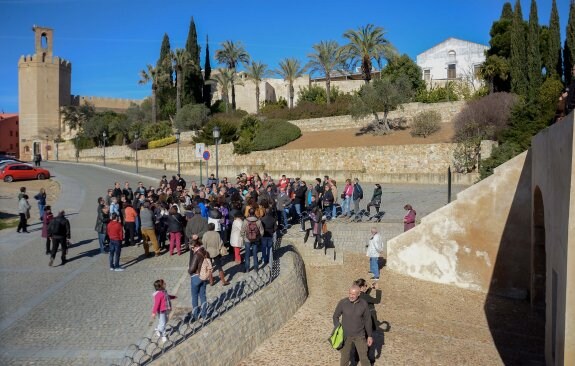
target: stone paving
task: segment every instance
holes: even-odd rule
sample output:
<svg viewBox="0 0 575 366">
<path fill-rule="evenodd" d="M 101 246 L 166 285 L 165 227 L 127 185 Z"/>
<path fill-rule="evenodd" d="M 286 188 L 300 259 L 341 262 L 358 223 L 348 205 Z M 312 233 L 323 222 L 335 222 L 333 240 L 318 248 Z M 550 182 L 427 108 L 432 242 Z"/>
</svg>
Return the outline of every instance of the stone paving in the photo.
<svg viewBox="0 0 575 366">
<path fill-rule="evenodd" d="M 130 181 L 134 187 L 139 179 L 147 185 L 156 184 L 163 171 L 147 171 L 148 178 L 127 172 L 125 168 L 111 166 L 107 169 L 89 165 L 46 162 L 45 166 L 53 172 L 62 189 L 58 202 L 53 205 L 55 211 L 65 209 L 72 224 L 72 244 L 68 256 L 69 262 L 64 266 L 47 267 L 48 258 L 43 254 L 44 245 L 37 230 L 28 235 L 18 234 L 12 228 L 0 232 L 0 353 L 0 365 L 108 365 L 123 357 L 125 347 L 139 340 L 142 336 L 151 334 L 153 327 L 148 326 L 151 304 L 152 284 L 155 279 L 162 278 L 167 281 L 169 291 L 180 296 L 173 304 L 177 307 L 189 307 L 187 273 L 188 255 L 144 259 L 142 247 L 123 248 L 121 261 L 127 268 L 124 273 L 109 272 L 106 255 L 100 255 L 94 229 L 96 214 L 96 199 L 115 181 Z M 402 207 L 407 198 L 422 215 L 435 209 L 445 201 L 445 187 L 429 186 L 384 186 L 384 206 L 393 220 L 400 220 L 403 215 Z M 302 339 L 317 339 L 312 348 L 319 350 L 327 337 L 326 333 L 312 330 L 323 328 L 332 310 L 331 305 L 313 296 L 307 302 L 318 301 L 312 313 L 319 324 L 306 324 L 310 331 L 301 328 Z M 327 268 L 325 275 L 318 274 L 310 267 L 310 288 L 316 288 L 315 278 L 321 278 L 326 291 L 336 298 L 345 293 L 345 285 L 350 281 L 331 281 L 340 274 L 341 269 Z M 208 298 L 215 296 L 223 288 L 218 285 L 208 288 Z M 284 355 L 281 347 L 267 354 Z M 240 274 L 232 276 L 234 281 L 242 278 Z M 371 194 L 366 185 L 366 196 Z M 58 256 L 54 264 L 59 264 Z"/>
</svg>

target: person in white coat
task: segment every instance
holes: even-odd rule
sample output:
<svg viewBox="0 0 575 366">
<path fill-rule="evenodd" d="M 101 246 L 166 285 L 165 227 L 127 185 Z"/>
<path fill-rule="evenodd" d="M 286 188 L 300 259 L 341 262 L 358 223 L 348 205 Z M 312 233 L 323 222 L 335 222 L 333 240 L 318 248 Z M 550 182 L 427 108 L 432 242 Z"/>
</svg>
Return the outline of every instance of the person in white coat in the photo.
<svg viewBox="0 0 575 366">
<path fill-rule="evenodd" d="M 373 275 L 373 280 L 379 280 L 380 271 L 379 270 L 379 259 L 380 255 L 384 250 L 384 245 L 381 237 L 378 231 L 374 226 L 371 230 L 371 235 L 367 247 L 367 251 L 366 255 L 369 257 L 370 263 L 370 271 Z"/>
<path fill-rule="evenodd" d="M 243 223 L 243 219 L 242 215 L 239 211 L 234 217 L 234 222 L 233 220 L 232 227 L 230 237 L 230 244 L 234 249 L 234 259 L 236 263 L 241 263 L 241 258 L 240 254 L 241 248 L 245 245 L 241 235 L 241 231 Z"/>
</svg>

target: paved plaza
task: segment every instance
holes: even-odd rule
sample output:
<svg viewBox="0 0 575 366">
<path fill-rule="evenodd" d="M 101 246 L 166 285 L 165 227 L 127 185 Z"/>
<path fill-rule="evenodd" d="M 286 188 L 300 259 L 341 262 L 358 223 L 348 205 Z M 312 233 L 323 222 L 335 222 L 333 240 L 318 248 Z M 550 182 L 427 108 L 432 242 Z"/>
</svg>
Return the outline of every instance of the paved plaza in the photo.
<svg viewBox="0 0 575 366">
<path fill-rule="evenodd" d="M 158 258 L 145 258 L 142 246 L 122 249 L 122 262 L 126 268 L 125 273 L 109 272 L 108 267 L 108 255 L 100 255 L 94 227 L 96 219 L 96 201 L 114 181 L 129 181 L 134 188 L 139 179 L 147 185 L 156 185 L 160 176 L 167 172 L 143 169 L 140 176 L 130 173 L 126 167 L 110 165 L 105 169 L 99 166 L 84 164 L 45 162 L 45 166 L 52 171 L 62 190 L 58 200 L 53 206 L 54 211 L 65 209 L 72 226 L 72 244 L 68 256 L 69 262 L 64 266 L 59 266 L 60 260 L 56 256 L 55 267 L 48 267 L 48 257 L 44 253 L 44 241 L 40 236 L 40 225 L 32 219 L 31 234 L 17 234 L 14 228 L 0 231 L 0 286 L 2 294 L 0 298 L 0 365 L 108 365 L 121 359 L 127 346 L 152 333 L 153 326 L 149 326 L 153 290 L 152 284 L 155 279 L 162 278 L 167 282 L 169 292 L 177 294 L 179 298 L 174 302 L 174 307 L 189 308 L 188 252 L 180 257 L 164 255 Z M 417 209 L 420 217 L 442 206 L 447 200 L 446 186 L 384 185 L 383 203 L 387 220 L 400 222 L 403 215 L 403 205 L 409 202 Z M 208 298 L 215 296 L 223 288 L 218 285 L 208 288 Z M 243 277 L 229 264 L 227 268 L 233 274 L 233 282 Z M 366 199 L 371 196 L 372 185 L 365 183 Z M 330 319 L 332 309 L 325 309 L 325 318 Z M 455 192 L 462 188 L 455 186 Z"/>
</svg>

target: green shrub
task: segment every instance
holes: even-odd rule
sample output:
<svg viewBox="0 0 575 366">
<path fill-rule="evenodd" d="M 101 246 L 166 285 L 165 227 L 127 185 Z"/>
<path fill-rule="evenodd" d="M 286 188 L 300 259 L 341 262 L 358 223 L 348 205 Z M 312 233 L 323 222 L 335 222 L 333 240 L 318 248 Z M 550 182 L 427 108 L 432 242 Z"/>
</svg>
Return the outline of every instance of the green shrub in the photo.
<svg viewBox="0 0 575 366">
<path fill-rule="evenodd" d="M 285 120 L 267 120 L 260 122 L 258 131 L 252 143 L 252 151 L 259 151 L 273 149 L 285 145 L 301 136 L 301 131 L 299 127 Z"/>
<path fill-rule="evenodd" d="M 172 144 L 176 142 L 176 137 L 174 136 L 170 136 L 159 140 L 151 141 L 148 144 L 148 148 L 151 149 L 163 147 Z"/>
<path fill-rule="evenodd" d="M 171 123 L 168 121 L 163 121 L 153 124 L 151 123 L 144 125 L 143 130 L 141 136 L 144 140 L 151 141 L 162 139 L 173 135 Z"/>
<path fill-rule="evenodd" d="M 82 135 L 78 135 L 77 138 L 73 139 L 76 149 L 81 150 L 86 149 L 90 149 L 96 147 L 96 145 L 91 137 L 89 137 Z"/>
<path fill-rule="evenodd" d="M 424 88 L 419 90 L 415 98 L 415 102 L 428 103 L 434 103 L 451 101 L 455 101 L 459 100 L 458 96 L 451 83 L 449 83 L 447 87 L 432 87 L 428 89 Z"/>
<path fill-rule="evenodd" d="M 237 134 L 239 139 L 234 143 L 234 153 L 241 154 L 247 154 L 253 150 L 253 142 L 258 132 L 260 125 L 260 121 L 254 116 L 249 115 L 243 118 Z"/>
<path fill-rule="evenodd" d="M 284 108 L 269 108 L 265 107 L 260 110 L 260 113 L 264 116 L 270 119 L 295 120 L 336 116 L 349 114 L 349 109 L 352 98 L 351 94 L 342 94 L 333 102 L 329 105 L 325 104 L 318 104 L 306 101 L 302 101 L 298 102 L 297 106 L 292 109 Z"/>
<path fill-rule="evenodd" d="M 220 139 L 222 144 L 230 143 L 237 139 L 236 133 L 238 124 L 221 119 L 211 118 L 207 124 L 200 130 L 198 134 L 193 140 L 196 143 L 214 144 L 215 142 L 213 136 L 213 128 L 217 125 L 220 129 Z"/>
<path fill-rule="evenodd" d="M 190 103 L 182 107 L 176 115 L 174 123 L 178 129 L 183 130 L 198 130 L 202 128 L 207 122 L 210 111 L 204 104 L 194 104 Z"/>
<path fill-rule="evenodd" d="M 425 138 L 430 135 L 440 130 L 441 126 L 441 116 L 439 112 L 435 111 L 424 111 L 416 115 L 413 120 L 411 126 L 411 135 Z"/>
<path fill-rule="evenodd" d="M 481 160 L 480 167 L 480 179 L 483 179 L 493 174 L 495 168 L 516 156 L 525 150 L 517 144 L 513 142 L 507 142 L 493 149 L 491 156 L 487 159 Z"/>
<path fill-rule="evenodd" d="M 326 104 L 327 98 L 327 94 L 325 88 L 319 85 L 310 85 L 312 86 L 300 88 L 299 93 L 298 100 L 297 104 L 304 102 L 308 102 L 316 104 Z M 336 86 L 332 86 L 330 89 L 330 101 L 333 102 L 342 94 Z"/>
</svg>

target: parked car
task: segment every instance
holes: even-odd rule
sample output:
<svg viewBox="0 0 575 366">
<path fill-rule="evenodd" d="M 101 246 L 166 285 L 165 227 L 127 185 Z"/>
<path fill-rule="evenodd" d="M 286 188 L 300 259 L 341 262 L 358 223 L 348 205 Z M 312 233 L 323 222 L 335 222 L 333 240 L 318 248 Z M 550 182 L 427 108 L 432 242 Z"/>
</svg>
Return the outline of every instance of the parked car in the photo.
<svg viewBox="0 0 575 366">
<path fill-rule="evenodd" d="M 6 182 L 11 182 L 15 180 L 24 180 L 37 179 L 41 180 L 50 178 L 50 172 L 46 169 L 31 166 L 27 164 L 15 163 L 17 164 L 8 164 L 0 169 L 0 179 L 2 179 Z"/>
</svg>

